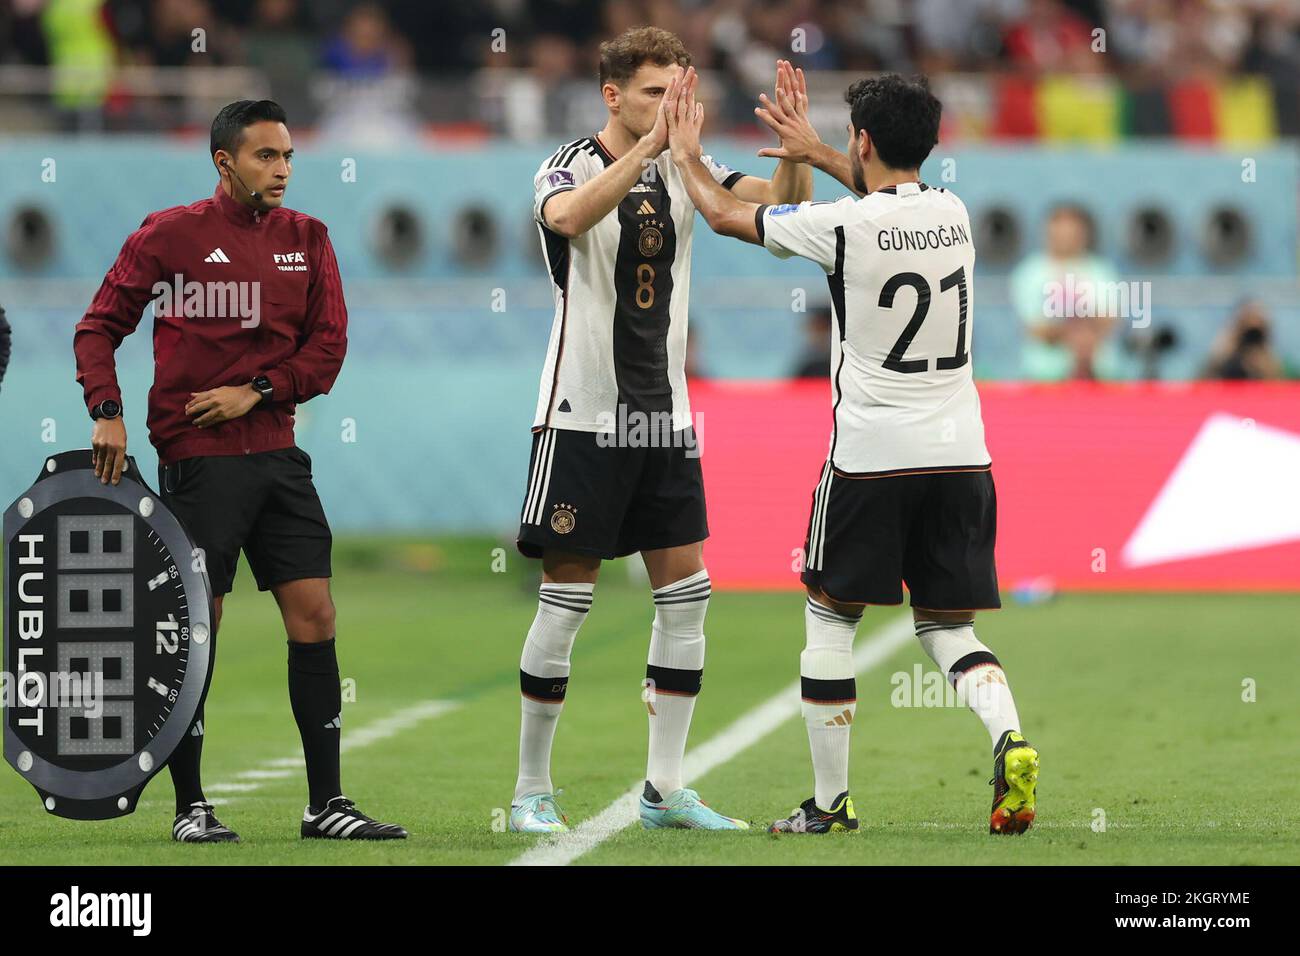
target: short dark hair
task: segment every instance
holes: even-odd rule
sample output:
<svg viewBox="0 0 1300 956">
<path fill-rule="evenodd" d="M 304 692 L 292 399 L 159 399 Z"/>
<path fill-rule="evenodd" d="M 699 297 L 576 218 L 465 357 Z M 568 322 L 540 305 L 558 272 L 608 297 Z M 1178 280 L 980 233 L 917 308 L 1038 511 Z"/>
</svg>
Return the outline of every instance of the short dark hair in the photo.
<svg viewBox="0 0 1300 956">
<path fill-rule="evenodd" d="M 229 104 L 221 109 L 213 121 L 210 136 L 210 150 L 213 157 L 219 149 L 234 155 L 242 141 L 244 130 L 250 125 L 265 121 L 287 123 L 286 114 L 280 105 L 270 100 L 241 100 Z"/>
<path fill-rule="evenodd" d="M 937 144 L 942 106 L 939 100 L 930 92 L 927 80 L 920 76 L 908 80 L 894 72 L 856 81 L 846 90 L 845 99 L 851 108 L 851 120 L 855 135 L 863 129 L 867 132 L 882 162 L 890 168 L 906 170 L 918 168 Z"/>
<path fill-rule="evenodd" d="M 658 27 L 646 26 L 629 29 L 617 38 L 601 43 L 599 50 L 599 80 L 602 87 L 607 81 L 620 85 L 628 81 L 645 62 L 660 66 L 678 65 L 684 68 L 690 65 L 691 58 L 681 40 L 671 32 Z"/>
</svg>

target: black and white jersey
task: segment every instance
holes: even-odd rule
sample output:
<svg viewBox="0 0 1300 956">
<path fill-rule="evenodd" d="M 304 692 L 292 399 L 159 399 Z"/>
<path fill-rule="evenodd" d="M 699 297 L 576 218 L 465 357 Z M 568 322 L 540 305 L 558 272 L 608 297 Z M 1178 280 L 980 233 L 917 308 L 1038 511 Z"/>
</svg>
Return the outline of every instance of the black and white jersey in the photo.
<svg viewBox="0 0 1300 956">
<path fill-rule="evenodd" d="M 540 166 L 534 180 L 534 213 L 553 284 L 555 310 L 533 426 L 596 432 L 611 429 L 620 418 L 620 408 L 649 416 L 654 425 L 671 420 L 673 430 L 685 429 L 691 421 L 685 374 L 691 247 L 695 208 L 667 150 L 648 166 L 616 208 L 581 236 L 567 240 L 546 227 L 542 209 L 549 198 L 582 185 L 615 161 L 595 136 L 564 145 Z M 743 176 L 705 157 L 704 161 L 717 181 L 729 188 Z"/>
<path fill-rule="evenodd" d="M 877 476 L 888 473 L 986 468 L 990 463 L 972 367 L 974 251 L 968 214 L 963 202 L 951 192 L 914 182 L 875 191 L 859 199 L 760 207 L 756 219 L 763 245 L 779 257 L 801 256 L 817 262 L 827 272 L 835 320 L 832 338 L 833 423 L 829 459 L 832 468 L 846 476 Z"/>
</svg>

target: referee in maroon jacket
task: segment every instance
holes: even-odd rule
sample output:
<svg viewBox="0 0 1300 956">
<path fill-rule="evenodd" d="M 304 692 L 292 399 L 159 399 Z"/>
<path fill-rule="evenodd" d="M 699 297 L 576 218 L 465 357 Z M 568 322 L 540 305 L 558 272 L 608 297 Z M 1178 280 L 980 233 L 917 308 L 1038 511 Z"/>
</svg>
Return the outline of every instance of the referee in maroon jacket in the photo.
<svg viewBox="0 0 1300 956">
<path fill-rule="evenodd" d="M 116 485 L 125 464 L 127 442 L 114 351 L 135 328 L 148 301 L 155 300 L 155 380 L 149 394 L 147 424 L 158 455 L 161 497 L 203 552 L 214 595 L 216 627 L 243 549 L 259 588 L 274 593 L 288 635 L 288 691 L 304 749 L 310 801 L 301 824 L 302 837 L 390 839 L 407 837 L 402 827 L 372 821 L 341 793 L 339 749 L 341 694 L 335 646 L 335 610 L 329 592 L 332 535 L 313 483 L 309 455 L 294 444 L 294 405 L 330 391 L 346 351 L 346 306 L 334 253 L 323 222 L 282 206 L 294 154 L 284 112 L 275 102 L 237 101 L 220 110 L 211 127 L 210 151 L 220 181 L 212 198 L 151 213 L 125 243 L 74 334 L 78 375 L 93 422 L 92 443 L 95 475 Z M 171 835 L 181 842 L 233 841 L 239 837 L 217 820 L 201 789 L 200 766 L 204 727 L 202 703 L 194 724 L 169 761 L 178 810 Z"/>
</svg>

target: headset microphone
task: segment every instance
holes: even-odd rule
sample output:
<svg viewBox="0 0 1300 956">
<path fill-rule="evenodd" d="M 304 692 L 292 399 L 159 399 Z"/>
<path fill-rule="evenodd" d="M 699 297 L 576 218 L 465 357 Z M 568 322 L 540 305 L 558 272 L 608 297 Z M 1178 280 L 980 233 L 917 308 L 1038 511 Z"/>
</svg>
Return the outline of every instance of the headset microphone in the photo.
<svg viewBox="0 0 1300 956">
<path fill-rule="evenodd" d="M 261 192 L 250 190 L 235 170 L 230 166 L 226 160 L 223 160 L 219 163 L 224 167 L 239 181 L 241 185 L 249 194 L 251 199 L 255 202 L 261 202 L 263 197 Z"/>
</svg>

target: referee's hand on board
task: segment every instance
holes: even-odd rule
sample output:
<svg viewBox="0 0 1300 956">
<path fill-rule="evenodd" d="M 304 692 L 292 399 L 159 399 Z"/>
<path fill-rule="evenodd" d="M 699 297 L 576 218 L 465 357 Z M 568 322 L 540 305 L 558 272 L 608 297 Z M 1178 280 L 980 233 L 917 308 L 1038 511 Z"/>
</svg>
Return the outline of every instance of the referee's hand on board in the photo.
<svg viewBox="0 0 1300 956">
<path fill-rule="evenodd" d="M 261 401 L 261 395 L 250 385 L 220 387 L 197 393 L 191 393 L 191 397 L 184 410 L 187 415 L 197 416 L 192 423 L 199 427 L 208 427 L 243 416 Z"/>
<path fill-rule="evenodd" d="M 127 434 L 121 417 L 111 419 L 99 418 L 94 423 L 92 433 L 92 461 L 95 475 L 104 483 L 118 484 L 126 461 Z"/>
</svg>

